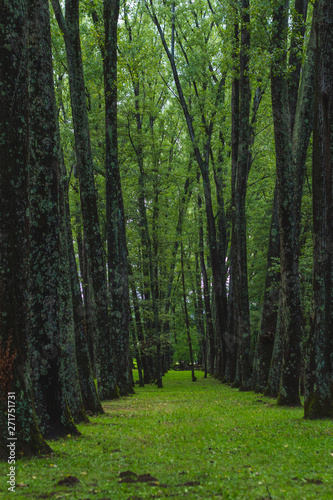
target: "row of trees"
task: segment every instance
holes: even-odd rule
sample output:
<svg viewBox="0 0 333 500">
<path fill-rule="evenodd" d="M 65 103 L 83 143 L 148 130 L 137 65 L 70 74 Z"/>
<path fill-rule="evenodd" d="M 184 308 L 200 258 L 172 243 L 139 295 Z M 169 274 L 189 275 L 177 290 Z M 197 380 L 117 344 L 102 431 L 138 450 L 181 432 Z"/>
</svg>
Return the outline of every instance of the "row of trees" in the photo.
<svg viewBox="0 0 333 500">
<path fill-rule="evenodd" d="M 300 405 L 300 388 L 304 391 L 306 418 L 333 416 L 332 275 L 332 57 L 332 8 L 328 0 L 316 0 L 313 10 L 306 0 L 268 2 L 241 0 L 233 4 L 209 0 L 193 2 L 144 0 L 140 2 L 51 0 L 52 10 L 46 0 L 3 0 L 0 13 L 1 115 L 0 229 L 1 241 L 0 317 L 1 325 L 1 436 L 7 438 L 6 399 L 8 391 L 16 391 L 18 449 L 25 454 L 48 451 L 45 438 L 77 432 L 76 423 L 87 420 L 87 413 L 103 412 L 100 400 L 133 393 L 130 359 L 136 357 L 141 385 L 154 381 L 162 388 L 162 376 L 171 365 L 174 352 L 184 355 L 182 344 L 187 343 L 191 364 L 197 356 L 205 371 L 242 390 L 265 391 L 283 405 Z"/>
</svg>

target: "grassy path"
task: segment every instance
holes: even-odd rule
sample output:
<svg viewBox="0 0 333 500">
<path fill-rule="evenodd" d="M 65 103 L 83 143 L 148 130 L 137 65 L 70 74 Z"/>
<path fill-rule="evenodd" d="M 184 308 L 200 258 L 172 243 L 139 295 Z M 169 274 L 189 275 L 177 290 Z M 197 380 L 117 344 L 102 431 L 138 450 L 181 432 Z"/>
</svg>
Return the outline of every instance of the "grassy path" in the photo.
<svg viewBox="0 0 333 500">
<path fill-rule="evenodd" d="M 100 500 L 128 500 L 160 498 L 189 499 L 333 499 L 333 422 L 328 420 L 314 422 L 302 421 L 302 409 L 282 409 L 275 406 L 273 400 L 251 393 L 241 393 L 212 379 L 203 380 L 201 372 L 196 383 L 190 381 L 190 372 L 170 372 L 164 379 L 164 389 L 154 387 L 137 388 L 135 396 L 105 404 L 106 415 L 91 419 L 91 424 L 79 426 L 82 437 L 64 439 L 50 443 L 56 453 L 50 457 L 17 462 L 17 486 L 15 494 L 8 492 L 6 482 L 8 464 L 1 464 L 0 499 L 21 498 L 36 500 L 40 498 Z"/>
</svg>

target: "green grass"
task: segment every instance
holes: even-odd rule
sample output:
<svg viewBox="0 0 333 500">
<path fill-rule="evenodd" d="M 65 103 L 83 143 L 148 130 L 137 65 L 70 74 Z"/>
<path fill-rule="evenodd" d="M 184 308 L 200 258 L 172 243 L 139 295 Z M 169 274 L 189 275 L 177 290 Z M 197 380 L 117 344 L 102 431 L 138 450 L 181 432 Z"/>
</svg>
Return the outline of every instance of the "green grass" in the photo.
<svg viewBox="0 0 333 500">
<path fill-rule="evenodd" d="M 224 385 L 213 379 L 203 379 L 201 372 L 196 383 L 191 382 L 190 372 L 170 372 L 164 379 L 164 389 L 157 389 L 155 385 L 137 389 L 134 396 L 105 404 L 106 415 L 91 419 L 91 423 L 79 426 L 83 437 L 63 439 L 50 443 L 56 454 L 45 458 L 17 461 L 17 486 L 15 494 L 7 492 L 5 481 L 8 465 L 1 464 L 0 498 L 22 498 L 35 500 L 39 498 L 115 500 L 162 498 L 211 499 L 333 499 L 333 422 L 328 420 L 320 421 L 304 421 L 302 408 L 278 408 L 271 399 L 252 393 L 243 393 Z M 119 474 L 128 470 L 138 474 L 150 474 L 158 480 L 153 486 L 147 483 L 119 483 Z M 69 475 L 74 476 L 81 482 L 68 486 L 58 486 L 57 482 Z M 188 485 L 191 481 L 200 484 Z"/>
</svg>

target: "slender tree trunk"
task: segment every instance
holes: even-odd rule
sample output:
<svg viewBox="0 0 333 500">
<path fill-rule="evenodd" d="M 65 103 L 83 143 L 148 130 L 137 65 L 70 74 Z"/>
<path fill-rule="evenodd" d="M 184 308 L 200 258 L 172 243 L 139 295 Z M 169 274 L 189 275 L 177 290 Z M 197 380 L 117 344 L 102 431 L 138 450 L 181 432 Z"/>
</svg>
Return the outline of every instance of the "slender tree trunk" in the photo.
<svg viewBox="0 0 333 500">
<path fill-rule="evenodd" d="M 195 282 L 196 302 L 196 309 L 195 307 L 196 314 L 196 318 L 197 330 L 202 353 L 202 364 L 204 372 L 204 378 L 207 378 L 207 341 L 203 318 L 204 316 L 204 312 L 202 295 L 201 274 L 199 264 L 199 256 L 197 251 L 195 256 L 196 262 Z"/>
<path fill-rule="evenodd" d="M 273 352 L 274 342 L 276 337 L 278 310 L 280 287 L 280 271 L 273 271 L 271 266 L 276 265 L 276 261 L 280 256 L 280 241 L 277 202 L 277 189 L 275 186 L 273 205 L 268 251 L 268 257 L 262 315 L 260 328 L 256 348 L 256 353 L 254 365 L 254 378 L 252 387 L 255 392 L 264 392 L 268 381 Z"/>
<path fill-rule="evenodd" d="M 128 370 L 129 358 L 129 323 L 130 319 L 127 250 L 125 227 L 125 218 L 122 193 L 118 158 L 117 131 L 117 29 L 119 10 L 119 0 L 104 0 L 104 16 L 105 38 L 103 67 L 104 71 L 105 112 L 106 148 L 106 195 L 108 239 L 108 263 L 109 285 L 111 300 L 111 327 L 115 358 L 117 361 L 115 365 L 116 379 L 120 394 L 123 396 L 133 392 Z"/>
<path fill-rule="evenodd" d="M 233 50 L 232 54 L 233 60 L 233 70 L 235 74 L 232 83 L 231 108 L 231 225 L 232 226 L 230 255 L 229 262 L 230 276 L 228 300 L 228 332 L 226 337 L 228 350 L 227 351 L 227 358 L 225 382 L 235 383 L 238 346 L 239 319 L 238 302 L 236 299 L 238 276 L 237 258 L 236 251 L 237 245 L 236 222 L 236 176 L 238 159 L 239 139 L 239 80 L 238 75 L 239 71 L 238 64 L 239 36 L 239 27 L 237 22 L 234 25 Z"/>
<path fill-rule="evenodd" d="M 205 261 L 204 252 L 204 247 L 203 224 L 201 213 L 202 202 L 200 194 L 198 194 L 199 227 L 199 254 L 200 266 L 203 283 L 203 285 L 206 323 L 207 341 L 209 344 L 209 356 L 207 355 L 208 370 L 211 375 L 214 375 L 215 371 L 215 359 L 216 353 L 215 334 L 212 313 L 211 306 L 210 289 Z"/>
<path fill-rule="evenodd" d="M 245 204 L 247 187 L 247 181 L 250 168 L 250 144 L 251 140 L 250 117 L 250 112 L 251 94 L 249 72 L 250 50 L 250 38 L 249 25 L 250 21 L 249 6 L 249 0 L 242 0 L 241 7 L 241 38 L 240 61 L 240 78 L 239 147 L 237 161 L 236 190 L 235 201 L 235 217 L 237 236 L 237 247 L 236 251 L 237 255 L 237 290 L 236 295 L 239 303 L 236 307 L 239 315 L 238 326 L 239 349 L 241 373 L 241 390 L 250 390 L 251 386 L 252 369 L 251 358 L 251 341 L 249 307 L 247 271 L 246 218 Z"/>
<path fill-rule="evenodd" d="M 138 341 L 140 345 L 138 348 L 138 352 L 140 355 L 141 362 L 144 374 L 143 383 L 150 383 L 151 379 L 150 369 L 147 355 L 146 355 L 144 347 L 145 342 L 144 331 L 142 323 L 141 314 L 137 292 L 134 281 L 133 276 L 133 272 L 131 267 L 129 264 L 129 270 L 130 284 L 132 295 L 134 312 L 135 316 L 135 328 L 137 335 Z"/>
<path fill-rule="evenodd" d="M 28 108 L 28 76 L 27 59 L 28 37 L 28 3 L 21 0 L 4 0 L 0 7 L 0 67 L 2 90 L 0 101 L 0 156 L 5 167 L 0 168 L 0 348 L 0 459 L 7 462 L 12 442 L 7 439 L 13 437 L 18 438 L 15 442 L 16 457 L 45 454 L 53 451 L 43 439 L 36 420 L 32 390 L 27 378 L 28 367 L 27 363 L 28 349 L 26 335 L 28 327 L 28 305 L 26 292 L 28 281 L 28 223 L 27 219 L 28 197 L 28 177 L 27 166 L 29 153 Z M 11 436 L 12 431 L 8 426 L 10 419 L 8 413 L 8 401 L 15 404 L 15 434 Z"/>
<path fill-rule="evenodd" d="M 75 336 L 76 356 L 80 382 L 83 403 L 86 410 L 94 414 L 100 414 L 104 412 L 98 395 L 94 381 L 88 343 L 87 323 L 85 317 L 78 275 L 73 242 L 73 238 L 70 220 L 70 212 L 68 196 L 68 185 L 66 177 L 66 171 L 63 171 L 63 181 L 62 181 L 65 200 L 64 199 L 66 214 L 66 226 L 67 246 L 69 258 L 71 290 L 73 309 L 73 316 L 75 331 Z"/>
<path fill-rule="evenodd" d="M 181 265 L 182 279 L 183 299 L 184 309 L 185 323 L 187 335 L 189 349 L 191 365 L 192 378 L 192 382 L 195 382 L 197 380 L 194 371 L 194 366 L 193 353 L 191 336 L 190 329 L 190 325 L 188 311 L 187 306 L 186 289 L 185 285 L 184 266 L 184 256 L 183 245 L 181 242 Z"/>
</svg>

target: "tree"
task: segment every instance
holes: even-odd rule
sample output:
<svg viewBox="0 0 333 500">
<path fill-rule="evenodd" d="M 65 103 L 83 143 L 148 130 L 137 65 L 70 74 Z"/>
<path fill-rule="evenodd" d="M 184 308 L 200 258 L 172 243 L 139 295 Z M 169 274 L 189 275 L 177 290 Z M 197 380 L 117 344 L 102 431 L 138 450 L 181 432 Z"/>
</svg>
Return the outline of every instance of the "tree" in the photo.
<svg viewBox="0 0 333 500">
<path fill-rule="evenodd" d="M 129 289 L 126 236 L 125 231 L 125 218 L 118 158 L 117 111 L 117 27 L 119 12 L 119 0 L 104 0 L 104 20 L 105 40 L 103 54 L 105 104 L 106 155 L 106 195 L 107 213 L 109 286 L 111 301 L 111 317 L 112 339 L 114 343 L 116 364 L 115 365 L 117 385 L 121 396 L 133 393 L 129 372 Z"/>
<path fill-rule="evenodd" d="M 27 456 L 52 452 L 50 448 L 43 438 L 37 423 L 31 386 L 26 384 L 27 354 L 28 302 L 26 291 L 28 282 L 27 262 L 28 258 L 28 232 L 26 215 L 28 206 L 28 161 L 29 153 L 28 130 L 28 63 L 27 59 L 28 35 L 28 9 L 27 2 L 19 0 L 1 2 L 0 10 L 0 64 L 2 91 L 0 102 L 0 154 L 4 167 L 0 169 L 0 328 L 0 460 L 8 460 L 8 452 L 8 393 L 14 394 L 15 410 L 16 435 L 21 437 L 15 442 L 17 455 Z"/>
<path fill-rule="evenodd" d="M 288 82 L 286 76 L 286 54 L 288 11 L 286 3 L 282 1 L 273 6 L 273 32 L 275 53 L 273 57 L 271 71 L 271 88 L 274 125 L 277 177 L 277 189 L 280 235 L 281 279 L 282 309 L 280 313 L 283 330 L 283 355 L 281 379 L 278 400 L 278 404 L 285 405 L 300 405 L 299 389 L 300 367 L 300 346 L 302 335 L 302 320 L 299 275 L 299 255 L 296 212 L 295 195 L 300 186 L 295 184 L 293 168 L 290 112 L 288 104 Z"/>
<path fill-rule="evenodd" d="M 309 419 L 333 417 L 333 375 L 332 362 L 333 342 L 332 338 L 333 302 L 333 217 L 332 213 L 333 179 L 332 165 L 333 151 L 333 38 L 332 34 L 333 22 L 333 8 L 331 2 L 324 0 L 319 0 L 316 5 L 317 12 L 316 25 L 316 80 L 315 113 L 312 168 L 313 172 L 313 257 L 314 261 L 313 274 L 313 309 L 308 343 L 304 409 L 304 417 Z"/>
<path fill-rule="evenodd" d="M 59 0 L 52 0 L 52 4 L 59 27 L 63 34 L 65 43 L 70 87 L 70 92 L 74 131 L 77 166 L 79 174 L 81 207 L 83 224 L 85 250 L 89 261 L 88 274 L 91 281 L 93 292 L 93 299 L 90 303 L 94 309 L 89 314 L 89 318 L 96 318 L 97 341 L 96 358 L 98 362 L 98 386 L 101 399 L 111 399 L 117 396 L 113 356 L 111 344 L 111 334 L 107 295 L 107 282 L 106 273 L 97 206 L 90 138 L 89 124 L 86 103 L 86 94 L 83 70 L 81 47 L 79 19 L 79 0 L 66 0 L 64 17 Z"/>
<path fill-rule="evenodd" d="M 189 137 L 192 144 L 194 156 L 198 164 L 203 181 L 208 233 L 210 256 L 212 266 L 213 284 L 216 316 L 215 317 L 217 340 L 219 347 L 219 354 L 226 351 L 225 335 L 226 329 L 226 320 L 225 255 L 219 252 L 216 227 L 213 207 L 209 167 L 212 136 L 217 109 L 221 102 L 225 81 L 224 73 L 218 80 L 211 65 L 204 57 L 203 62 L 209 66 L 205 69 L 208 75 L 214 74 L 210 79 L 214 82 L 215 86 L 214 106 L 209 118 L 201 104 L 196 80 L 192 81 L 198 106 L 198 112 L 201 119 L 202 131 L 195 127 L 195 121 L 190 108 L 190 101 L 186 99 L 176 62 L 175 56 L 168 46 L 163 29 L 157 15 L 154 1 L 145 2 L 150 16 L 158 31 L 164 49 L 170 64 L 180 104 L 186 121 Z M 199 33 L 198 17 L 191 5 L 190 12 L 194 19 L 194 25 Z M 178 39 L 179 45 L 187 66 L 189 66 L 189 60 L 179 37 Z M 223 371 L 222 364 L 217 367 L 217 374 L 222 375 Z M 207 88 L 207 83 L 203 81 L 203 94 Z M 204 40 L 208 41 L 210 35 L 203 34 Z M 202 133 L 203 140 L 198 140 Z M 201 151 L 199 145 L 202 145 Z"/>
<path fill-rule="evenodd" d="M 36 411 L 43 435 L 55 437 L 59 435 L 79 434 L 74 424 L 71 412 L 77 421 L 87 420 L 83 407 L 76 364 L 72 302 L 69 287 L 67 241 L 64 237 L 64 220 L 60 202 L 60 174 L 61 170 L 60 147 L 54 94 L 49 8 L 48 4 L 40 0 L 33 0 L 29 10 L 29 42 L 28 59 L 29 81 L 29 119 L 28 202 L 29 259 L 28 263 L 29 277 L 27 291 L 29 296 L 28 309 L 28 335 L 31 376 L 35 400 Z"/>
</svg>

